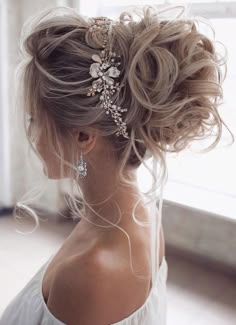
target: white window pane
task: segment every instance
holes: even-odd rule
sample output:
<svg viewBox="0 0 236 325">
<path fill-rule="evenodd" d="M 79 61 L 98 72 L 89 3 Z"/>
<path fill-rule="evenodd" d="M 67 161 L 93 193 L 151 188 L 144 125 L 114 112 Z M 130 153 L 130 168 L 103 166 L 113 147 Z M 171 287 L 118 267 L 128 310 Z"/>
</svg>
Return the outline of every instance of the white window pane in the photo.
<svg viewBox="0 0 236 325">
<path fill-rule="evenodd" d="M 106 6 L 128 6 L 132 5 L 133 6 L 140 5 L 144 5 L 148 4 L 153 5 L 157 5 L 166 1 L 164 0 L 129 0 L 112 0 L 114 1 L 106 0 L 101 0 L 101 5 Z"/>
<path fill-rule="evenodd" d="M 182 1 L 174 0 L 168 0 L 168 3 L 175 4 L 179 4 L 183 3 L 184 4 L 199 3 L 199 4 L 204 3 L 220 3 L 235 2 L 235 0 L 190 0 L 192 1 L 188 0 L 180 0 Z"/>
</svg>

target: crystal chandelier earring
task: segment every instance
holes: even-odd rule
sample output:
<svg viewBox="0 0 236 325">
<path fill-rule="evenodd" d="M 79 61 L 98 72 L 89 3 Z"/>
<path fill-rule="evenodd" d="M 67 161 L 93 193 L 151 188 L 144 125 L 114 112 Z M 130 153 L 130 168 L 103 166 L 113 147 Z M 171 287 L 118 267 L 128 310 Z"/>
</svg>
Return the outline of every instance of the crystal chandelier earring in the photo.
<svg viewBox="0 0 236 325">
<path fill-rule="evenodd" d="M 85 160 L 83 158 L 82 151 L 81 149 L 80 158 L 80 159 L 78 163 L 77 169 L 79 173 L 79 177 L 82 178 L 86 176 L 87 174 L 87 165 Z"/>
</svg>

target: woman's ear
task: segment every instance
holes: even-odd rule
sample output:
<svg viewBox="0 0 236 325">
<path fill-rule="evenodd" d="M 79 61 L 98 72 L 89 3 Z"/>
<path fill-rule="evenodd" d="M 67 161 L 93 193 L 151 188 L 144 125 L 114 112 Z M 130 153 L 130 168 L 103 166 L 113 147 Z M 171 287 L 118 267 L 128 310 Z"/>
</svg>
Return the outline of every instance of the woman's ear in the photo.
<svg viewBox="0 0 236 325">
<path fill-rule="evenodd" d="M 84 151 L 83 152 L 85 155 L 91 151 L 94 147 L 96 143 L 97 137 L 97 135 L 93 132 L 89 130 L 87 131 L 78 131 L 77 129 L 77 133 L 75 133 L 77 143 L 80 149 Z"/>
</svg>

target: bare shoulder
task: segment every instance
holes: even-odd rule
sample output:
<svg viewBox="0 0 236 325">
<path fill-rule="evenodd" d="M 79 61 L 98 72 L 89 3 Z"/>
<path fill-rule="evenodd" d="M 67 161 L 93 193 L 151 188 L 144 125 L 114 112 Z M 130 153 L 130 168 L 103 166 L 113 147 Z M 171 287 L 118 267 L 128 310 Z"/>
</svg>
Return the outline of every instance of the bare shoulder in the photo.
<svg viewBox="0 0 236 325">
<path fill-rule="evenodd" d="M 69 259 L 58 268 L 53 281 L 49 295 L 47 304 L 50 311 L 56 318 L 68 325 L 89 325 L 93 324 L 100 325 L 115 323 L 126 317 L 141 306 L 146 299 L 149 290 L 148 281 L 144 281 L 137 278 L 134 280 L 135 276 L 130 274 L 121 262 L 117 260 L 117 256 L 113 255 L 111 251 L 98 249 L 100 250 L 93 250 L 83 256 Z"/>
</svg>

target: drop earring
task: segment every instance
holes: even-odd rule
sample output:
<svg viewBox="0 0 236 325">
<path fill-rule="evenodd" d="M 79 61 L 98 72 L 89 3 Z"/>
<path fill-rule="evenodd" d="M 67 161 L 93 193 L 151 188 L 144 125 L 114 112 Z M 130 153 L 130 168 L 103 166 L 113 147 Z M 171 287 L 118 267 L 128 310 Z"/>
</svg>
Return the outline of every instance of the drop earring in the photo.
<svg viewBox="0 0 236 325">
<path fill-rule="evenodd" d="M 77 169 L 79 173 L 79 177 L 82 178 L 86 176 L 87 174 L 87 165 L 85 160 L 83 159 L 82 150 L 81 150 L 79 163 L 78 164 Z"/>
</svg>

